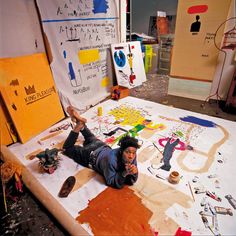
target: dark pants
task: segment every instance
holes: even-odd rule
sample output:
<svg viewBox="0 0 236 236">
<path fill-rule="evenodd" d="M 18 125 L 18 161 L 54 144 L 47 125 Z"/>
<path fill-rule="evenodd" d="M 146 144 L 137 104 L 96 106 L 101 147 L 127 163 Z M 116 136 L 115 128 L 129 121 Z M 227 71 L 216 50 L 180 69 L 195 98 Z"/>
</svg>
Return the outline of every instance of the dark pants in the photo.
<svg viewBox="0 0 236 236">
<path fill-rule="evenodd" d="M 85 126 L 82 131 L 80 131 L 83 136 L 85 140 L 83 146 L 75 145 L 76 139 L 77 141 L 78 134 L 71 132 L 65 142 L 63 146 L 64 152 L 64 154 L 71 158 L 76 162 L 86 167 L 88 167 L 91 161 L 91 152 L 94 151 L 100 147 L 105 146 L 107 146 L 107 144 L 100 140 L 96 138 L 94 134 Z"/>
</svg>

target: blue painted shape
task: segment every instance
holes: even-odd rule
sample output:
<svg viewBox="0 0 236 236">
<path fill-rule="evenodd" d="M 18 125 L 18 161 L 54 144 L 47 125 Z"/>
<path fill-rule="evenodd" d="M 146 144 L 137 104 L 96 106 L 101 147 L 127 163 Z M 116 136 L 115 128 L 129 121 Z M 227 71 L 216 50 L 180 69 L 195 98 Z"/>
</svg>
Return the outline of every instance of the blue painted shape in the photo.
<svg viewBox="0 0 236 236">
<path fill-rule="evenodd" d="M 125 67 L 124 66 L 126 62 L 126 58 L 125 55 L 123 51 L 118 51 L 120 52 L 116 51 L 115 50 L 114 56 L 115 64 L 116 62 L 117 66 L 121 67 Z"/>
<path fill-rule="evenodd" d="M 206 127 L 216 127 L 216 124 L 214 122 L 203 119 L 198 118 L 193 116 L 186 116 L 188 117 L 181 118 L 179 119 L 183 121 L 192 123 L 200 125 Z"/>
<path fill-rule="evenodd" d="M 68 63 L 69 71 L 70 79 L 73 80 L 75 80 L 75 78 L 76 80 L 75 75 L 72 62 L 70 62 Z"/>
<path fill-rule="evenodd" d="M 107 13 L 107 11 L 108 7 L 109 9 L 107 0 L 93 0 L 93 3 L 94 7 L 93 12 L 94 14 L 99 13 Z"/>
<path fill-rule="evenodd" d="M 64 58 L 66 58 L 66 51 L 64 49 L 63 54 Z"/>
</svg>

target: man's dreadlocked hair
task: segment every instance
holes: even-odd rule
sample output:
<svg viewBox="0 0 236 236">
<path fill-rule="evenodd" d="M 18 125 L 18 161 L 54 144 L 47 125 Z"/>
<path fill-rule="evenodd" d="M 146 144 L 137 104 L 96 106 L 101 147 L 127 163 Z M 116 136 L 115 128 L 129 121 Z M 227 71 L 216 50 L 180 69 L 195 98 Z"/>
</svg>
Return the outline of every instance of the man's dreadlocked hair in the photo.
<svg viewBox="0 0 236 236">
<path fill-rule="evenodd" d="M 138 144 L 138 140 L 135 138 L 128 135 L 124 135 L 126 136 L 123 136 L 120 140 L 118 144 L 120 147 L 122 151 L 129 147 L 133 147 L 137 149 L 140 148 L 140 145 Z"/>
</svg>

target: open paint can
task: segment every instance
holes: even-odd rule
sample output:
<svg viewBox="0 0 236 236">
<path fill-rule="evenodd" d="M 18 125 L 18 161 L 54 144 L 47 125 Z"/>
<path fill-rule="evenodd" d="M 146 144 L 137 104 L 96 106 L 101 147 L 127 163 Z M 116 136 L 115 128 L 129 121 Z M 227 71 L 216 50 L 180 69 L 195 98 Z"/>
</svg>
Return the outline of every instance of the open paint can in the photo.
<svg viewBox="0 0 236 236">
<path fill-rule="evenodd" d="M 168 180 L 170 183 L 175 184 L 179 183 L 180 179 L 180 176 L 178 172 L 176 171 L 172 171 L 169 176 Z"/>
</svg>

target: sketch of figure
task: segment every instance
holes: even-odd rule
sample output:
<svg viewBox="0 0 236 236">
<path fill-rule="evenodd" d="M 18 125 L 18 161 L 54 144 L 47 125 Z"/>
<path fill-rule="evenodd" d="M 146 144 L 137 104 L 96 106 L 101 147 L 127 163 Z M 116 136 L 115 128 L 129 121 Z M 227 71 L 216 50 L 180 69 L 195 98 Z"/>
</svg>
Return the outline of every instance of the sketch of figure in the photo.
<svg viewBox="0 0 236 236">
<path fill-rule="evenodd" d="M 163 169 L 167 171 L 169 171 L 171 167 L 170 162 L 171 157 L 172 157 L 175 146 L 179 143 L 179 139 L 176 139 L 172 144 L 171 142 L 171 138 L 170 138 L 167 143 L 164 150 L 163 155 L 163 159 L 164 165 L 160 167 L 162 168 L 160 169 Z"/>
<path fill-rule="evenodd" d="M 191 24 L 190 32 L 199 32 L 200 30 L 201 22 L 199 21 L 200 17 L 199 15 L 196 15 L 196 21 Z"/>
<path fill-rule="evenodd" d="M 176 136 L 173 132 L 172 137 L 168 138 L 168 140 L 164 148 L 163 155 L 163 159 L 164 165 L 160 167 L 160 168 L 164 170 L 169 171 L 171 167 L 170 162 L 170 160 L 173 154 L 175 148 L 178 144 L 180 140 L 179 139 L 178 137 L 176 140 Z"/>
</svg>

